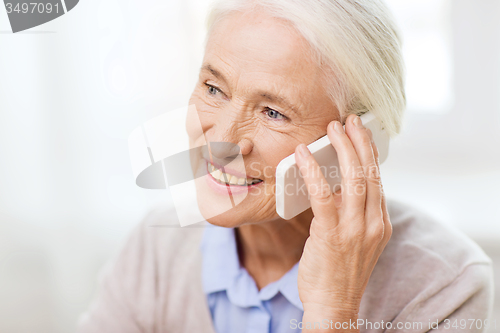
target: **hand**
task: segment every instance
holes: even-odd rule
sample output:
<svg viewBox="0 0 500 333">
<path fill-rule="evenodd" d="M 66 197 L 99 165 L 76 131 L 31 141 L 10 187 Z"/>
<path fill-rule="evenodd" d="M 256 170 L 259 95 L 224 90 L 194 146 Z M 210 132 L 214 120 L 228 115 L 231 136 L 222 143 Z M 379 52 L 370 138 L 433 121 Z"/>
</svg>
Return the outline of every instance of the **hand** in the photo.
<svg viewBox="0 0 500 333">
<path fill-rule="evenodd" d="M 325 319 L 336 321 L 342 320 L 357 319 L 361 299 L 375 264 L 391 236 L 392 228 L 386 206 L 379 170 L 378 151 L 372 139 L 371 132 L 362 126 L 359 117 L 350 114 L 346 120 L 345 133 L 339 121 L 333 121 L 328 125 L 327 134 L 338 156 L 342 179 L 341 190 L 333 193 L 320 170 L 319 166 L 305 145 L 299 145 L 296 149 L 296 161 L 308 189 L 314 216 L 310 228 L 310 235 L 306 242 L 299 265 L 298 280 L 299 295 L 304 307 L 304 315 L 303 322 L 320 322 Z"/>
</svg>

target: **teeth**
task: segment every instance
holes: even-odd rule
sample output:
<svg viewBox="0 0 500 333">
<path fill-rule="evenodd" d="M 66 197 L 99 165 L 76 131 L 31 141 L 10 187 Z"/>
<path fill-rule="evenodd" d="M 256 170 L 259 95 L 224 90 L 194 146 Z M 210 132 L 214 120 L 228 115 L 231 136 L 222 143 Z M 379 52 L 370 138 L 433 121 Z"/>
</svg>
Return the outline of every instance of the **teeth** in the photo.
<svg viewBox="0 0 500 333">
<path fill-rule="evenodd" d="M 208 163 L 208 169 L 211 175 L 220 182 L 232 185 L 246 186 L 247 185 L 259 182 L 260 181 L 259 179 L 251 178 L 243 178 L 237 177 L 228 173 L 224 173 L 220 170 L 215 168 L 214 164 Z"/>
<path fill-rule="evenodd" d="M 230 184 L 235 185 L 239 184 L 238 183 L 238 177 L 234 176 L 231 176 L 230 181 L 229 180 Z"/>
<path fill-rule="evenodd" d="M 217 170 L 211 172 L 212 176 L 216 179 L 224 181 L 223 175 L 221 171 L 217 169 Z"/>
</svg>

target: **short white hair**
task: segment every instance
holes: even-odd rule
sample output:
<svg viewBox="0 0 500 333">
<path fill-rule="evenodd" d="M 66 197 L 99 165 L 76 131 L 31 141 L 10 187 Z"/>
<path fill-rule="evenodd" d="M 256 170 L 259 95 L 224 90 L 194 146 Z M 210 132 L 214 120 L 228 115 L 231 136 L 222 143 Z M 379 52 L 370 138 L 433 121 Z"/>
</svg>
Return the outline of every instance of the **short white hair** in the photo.
<svg viewBox="0 0 500 333">
<path fill-rule="evenodd" d="M 284 19 L 292 24 L 311 45 L 316 61 L 325 71 L 325 78 L 328 92 L 343 121 L 350 114 L 361 114 L 370 111 L 382 121 L 389 135 L 393 136 L 399 133 L 406 102 L 404 87 L 404 67 L 401 49 L 401 38 L 390 12 L 382 0 L 215 0 L 212 4 L 206 20 L 207 30 L 205 45 L 216 23 L 232 12 L 244 12 L 258 8 L 264 9 L 273 17 Z"/>
</svg>

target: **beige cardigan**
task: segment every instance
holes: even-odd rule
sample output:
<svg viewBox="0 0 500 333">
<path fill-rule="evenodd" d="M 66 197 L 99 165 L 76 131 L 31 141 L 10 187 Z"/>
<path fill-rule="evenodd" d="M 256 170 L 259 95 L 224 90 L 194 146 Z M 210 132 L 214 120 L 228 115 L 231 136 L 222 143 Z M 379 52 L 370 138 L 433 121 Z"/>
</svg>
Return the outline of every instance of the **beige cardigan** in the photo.
<svg viewBox="0 0 500 333">
<path fill-rule="evenodd" d="M 388 199 L 388 207 L 394 231 L 392 237 L 374 269 L 362 300 L 359 317 L 373 323 L 393 321 L 394 328 L 389 332 L 405 332 L 395 326 L 397 322 L 423 322 L 423 328 L 411 332 L 429 332 L 428 322 L 440 321 L 439 332 L 481 332 L 474 327 L 469 330 L 470 319 L 483 320 L 489 317 L 493 301 L 492 262 L 477 245 L 459 231 L 434 221 L 431 217 L 405 204 Z M 133 333 L 144 332 L 153 333 L 168 332 L 183 333 L 200 332 L 215 333 L 201 280 L 201 255 L 199 246 L 204 228 L 199 225 L 181 228 L 171 220 L 175 213 L 170 207 L 160 207 L 151 211 L 131 235 L 122 250 L 101 272 L 99 294 L 88 311 L 79 320 L 77 333 Z M 467 329 L 445 329 L 444 319 L 468 320 Z M 383 332 L 383 329 L 373 329 L 369 332 Z"/>
</svg>

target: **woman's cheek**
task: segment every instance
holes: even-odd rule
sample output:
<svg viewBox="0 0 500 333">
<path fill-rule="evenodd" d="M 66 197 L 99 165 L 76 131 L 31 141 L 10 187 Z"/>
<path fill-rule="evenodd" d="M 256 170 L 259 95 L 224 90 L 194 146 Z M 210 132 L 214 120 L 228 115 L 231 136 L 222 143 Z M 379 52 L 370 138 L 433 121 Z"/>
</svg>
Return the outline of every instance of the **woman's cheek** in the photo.
<svg viewBox="0 0 500 333">
<path fill-rule="evenodd" d="M 190 104 L 188 110 L 186 120 L 186 130 L 191 144 L 195 143 L 198 140 L 203 136 L 203 129 L 201 124 L 201 120 L 199 117 L 195 104 Z"/>
<path fill-rule="evenodd" d="M 270 183 L 275 182 L 275 175 L 276 169 L 281 160 L 294 153 L 295 147 L 298 143 L 295 145 L 293 142 L 291 145 L 288 139 L 280 140 L 270 139 L 269 141 L 259 142 L 263 147 L 263 149 L 259 149 L 259 151 L 264 152 L 260 156 L 264 166 L 265 164 L 264 170 L 261 170 L 266 180 Z M 274 143 L 271 145 L 267 144 L 270 142 Z"/>
<path fill-rule="evenodd" d="M 196 97 L 192 97 L 189 101 L 189 106 L 186 119 L 186 130 L 191 142 L 195 142 L 204 139 L 204 134 L 212 125 L 213 121 L 213 111 L 211 111 L 211 107 L 204 103 L 201 99 Z"/>
</svg>

